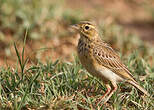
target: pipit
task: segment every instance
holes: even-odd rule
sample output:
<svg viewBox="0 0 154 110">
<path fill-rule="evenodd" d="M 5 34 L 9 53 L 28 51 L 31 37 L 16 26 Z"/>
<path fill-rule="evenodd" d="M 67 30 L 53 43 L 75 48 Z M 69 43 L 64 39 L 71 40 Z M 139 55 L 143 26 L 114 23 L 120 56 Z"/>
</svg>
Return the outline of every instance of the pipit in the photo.
<svg viewBox="0 0 154 110">
<path fill-rule="evenodd" d="M 123 64 L 118 55 L 110 46 L 101 39 L 96 28 L 96 24 L 95 26 L 93 23 L 85 21 L 83 21 L 78 24 L 72 25 L 72 28 L 74 28 L 78 31 L 80 35 L 80 39 L 79 39 L 77 48 L 78 56 L 82 65 L 84 66 L 89 73 L 96 77 L 101 79 L 105 85 L 107 89 L 107 90 L 103 96 L 101 96 L 99 103 L 104 100 L 104 102 L 105 104 L 117 89 L 117 83 L 120 82 L 126 82 L 132 85 L 138 89 L 143 93 L 148 96 L 149 96 L 149 94 L 145 89 L 141 87 L 133 77 L 133 76 L 125 65 Z M 112 86 L 114 88 L 111 88 L 111 84 Z"/>
</svg>

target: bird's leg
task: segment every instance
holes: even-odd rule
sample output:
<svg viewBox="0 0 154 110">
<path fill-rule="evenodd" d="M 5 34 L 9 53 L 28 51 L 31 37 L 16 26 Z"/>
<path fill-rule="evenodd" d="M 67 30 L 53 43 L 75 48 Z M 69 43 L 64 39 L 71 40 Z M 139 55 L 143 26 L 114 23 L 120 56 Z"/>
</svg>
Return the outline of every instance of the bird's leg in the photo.
<svg viewBox="0 0 154 110">
<path fill-rule="evenodd" d="M 103 96 L 101 96 L 99 100 L 96 104 L 97 106 L 105 97 L 106 96 L 110 93 L 111 89 L 110 85 L 109 84 L 105 84 L 105 85 L 107 89 L 107 90 Z"/>
<path fill-rule="evenodd" d="M 111 82 L 111 84 L 112 84 L 114 89 L 112 90 L 108 96 L 103 103 L 105 104 L 110 98 L 117 89 L 118 88 L 116 83 L 115 82 Z"/>
</svg>

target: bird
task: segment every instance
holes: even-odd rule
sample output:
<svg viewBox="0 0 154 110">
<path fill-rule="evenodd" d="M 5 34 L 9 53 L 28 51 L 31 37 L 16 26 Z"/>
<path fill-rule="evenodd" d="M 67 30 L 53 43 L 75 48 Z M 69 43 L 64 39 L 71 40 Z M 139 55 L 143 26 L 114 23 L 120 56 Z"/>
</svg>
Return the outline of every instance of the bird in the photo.
<svg viewBox="0 0 154 110">
<path fill-rule="evenodd" d="M 77 53 L 80 61 L 84 68 L 92 75 L 100 79 L 104 84 L 107 90 L 106 90 L 105 94 L 100 97 L 100 99 L 99 103 L 103 101 L 106 103 L 118 88 L 117 84 L 120 82 L 125 82 L 126 84 L 128 83 L 135 87 L 136 88 L 144 94 L 148 96 L 150 96 L 148 92 L 142 87 L 139 85 L 131 73 L 121 60 L 119 56 L 113 49 L 110 45 L 103 40 L 101 38 L 95 24 L 93 22 L 87 21 L 81 21 L 77 24 L 70 25 L 72 26 L 70 27 L 74 29 L 79 33 L 80 37 L 78 41 L 77 49 Z"/>
</svg>

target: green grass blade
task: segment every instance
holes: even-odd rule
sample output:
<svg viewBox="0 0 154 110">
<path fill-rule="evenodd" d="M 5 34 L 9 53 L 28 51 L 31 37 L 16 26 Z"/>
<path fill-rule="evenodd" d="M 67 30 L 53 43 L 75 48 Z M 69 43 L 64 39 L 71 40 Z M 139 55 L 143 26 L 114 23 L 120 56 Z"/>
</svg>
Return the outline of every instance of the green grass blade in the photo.
<svg viewBox="0 0 154 110">
<path fill-rule="evenodd" d="M 29 87 L 30 89 L 33 83 L 38 77 L 40 74 L 40 72 L 38 72 L 35 76 L 34 74 L 34 78 L 33 76 L 27 88 L 26 89 L 24 94 L 18 107 L 17 110 L 21 110 L 22 105 L 24 102 L 28 93 Z"/>
<path fill-rule="evenodd" d="M 27 29 L 24 37 L 24 43 L 22 51 L 22 64 L 24 61 L 24 54 L 26 42 L 28 31 Z M 24 66 L 24 65 L 23 64 L 23 66 Z"/>
<path fill-rule="evenodd" d="M 14 42 L 14 46 L 16 53 L 20 66 L 21 70 L 23 70 L 22 62 L 20 56 L 20 55 L 15 43 Z"/>
</svg>

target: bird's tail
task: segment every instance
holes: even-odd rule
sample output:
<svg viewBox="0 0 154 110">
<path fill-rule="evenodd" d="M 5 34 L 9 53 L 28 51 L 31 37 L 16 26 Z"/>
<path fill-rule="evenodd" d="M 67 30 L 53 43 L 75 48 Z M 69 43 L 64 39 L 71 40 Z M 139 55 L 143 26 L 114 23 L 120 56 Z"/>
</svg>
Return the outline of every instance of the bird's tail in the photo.
<svg viewBox="0 0 154 110">
<path fill-rule="evenodd" d="M 138 89 L 143 93 L 148 96 L 150 96 L 150 94 L 143 88 L 135 81 L 129 80 L 125 82 L 129 83 Z"/>
</svg>

